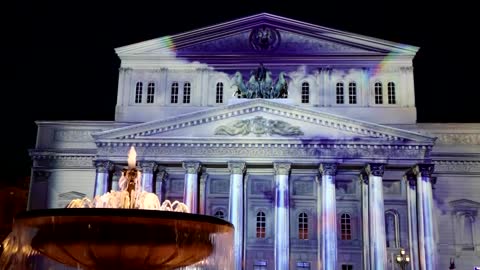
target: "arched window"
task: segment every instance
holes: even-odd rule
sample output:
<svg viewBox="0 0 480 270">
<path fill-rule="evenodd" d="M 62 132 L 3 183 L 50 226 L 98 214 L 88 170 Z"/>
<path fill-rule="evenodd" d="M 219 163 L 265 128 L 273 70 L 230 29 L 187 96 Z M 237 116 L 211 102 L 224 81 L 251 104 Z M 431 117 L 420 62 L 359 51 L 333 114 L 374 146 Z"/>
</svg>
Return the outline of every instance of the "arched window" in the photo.
<svg viewBox="0 0 480 270">
<path fill-rule="evenodd" d="M 383 101 L 382 84 L 383 83 L 377 82 L 375 84 L 374 90 L 375 88 L 375 104 L 383 104 Z"/>
<path fill-rule="evenodd" d="M 147 87 L 147 103 L 154 103 L 155 84 L 154 82 L 150 82 Z"/>
<path fill-rule="evenodd" d="M 308 216 L 307 214 L 302 212 L 302 213 L 299 214 L 298 219 L 298 227 L 299 239 L 304 240 L 308 240 Z"/>
<path fill-rule="evenodd" d="M 389 210 L 385 212 L 385 223 L 386 243 L 386 247 L 389 248 L 398 248 L 400 247 L 399 236 L 399 220 L 398 215 L 395 211 L 391 210 Z"/>
<path fill-rule="evenodd" d="M 340 82 L 336 84 L 336 103 L 339 104 L 344 104 L 344 84 Z"/>
<path fill-rule="evenodd" d="M 262 238 L 262 239 L 266 237 L 266 216 L 264 212 L 262 211 L 261 211 L 257 213 L 256 218 L 256 238 Z"/>
<path fill-rule="evenodd" d="M 301 98 L 301 102 L 304 103 L 309 103 L 309 83 L 307 82 L 303 82 L 302 85 Z"/>
<path fill-rule="evenodd" d="M 352 236 L 351 225 L 351 219 L 349 214 L 344 213 L 344 214 L 341 215 L 340 223 L 341 225 L 341 240 L 351 240 Z"/>
<path fill-rule="evenodd" d="M 143 84 L 142 82 L 137 82 L 136 85 L 135 99 L 135 103 L 141 103 L 142 101 Z"/>
<path fill-rule="evenodd" d="M 179 87 L 178 82 L 173 82 L 171 88 L 171 103 L 178 103 L 178 93 Z"/>
<path fill-rule="evenodd" d="M 395 89 L 395 83 L 393 82 L 389 82 L 387 86 L 388 90 L 388 104 L 396 104 Z"/>
<path fill-rule="evenodd" d="M 223 84 L 222 82 L 218 82 L 216 85 L 216 103 L 223 103 Z"/>
<path fill-rule="evenodd" d="M 474 228 L 474 220 L 472 216 L 468 215 L 464 215 L 463 241 L 464 247 L 466 249 L 472 249 L 474 246 L 474 236 L 473 232 Z"/>
<path fill-rule="evenodd" d="M 192 85 L 188 82 L 186 82 L 184 83 L 183 94 L 183 103 L 190 103 L 191 86 Z"/>
<path fill-rule="evenodd" d="M 350 82 L 349 85 L 349 104 L 356 104 L 357 102 L 357 98 L 356 83 L 354 82 Z"/>
<path fill-rule="evenodd" d="M 223 219 L 225 218 L 225 215 L 223 210 L 217 210 L 214 214 L 215 217 Z"/>
</svg>

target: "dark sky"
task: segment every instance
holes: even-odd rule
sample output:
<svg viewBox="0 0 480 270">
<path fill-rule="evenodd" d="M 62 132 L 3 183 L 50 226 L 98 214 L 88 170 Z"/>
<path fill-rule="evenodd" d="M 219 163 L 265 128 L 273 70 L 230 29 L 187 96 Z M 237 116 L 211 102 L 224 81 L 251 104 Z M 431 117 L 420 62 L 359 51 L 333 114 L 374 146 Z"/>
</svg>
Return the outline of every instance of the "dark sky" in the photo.
<svg viewBox="0 0 480 270">
<path fill-rule="evenodd" d="M 2 53 L 8 71 L 2 75 L 3 87 L 3 120 L 5 124 L 2 134 L 6 153 L 2 158 L 6 174 L 1 181 L 29 175 L 31 163 L 27 150 L 34 147 L 36 134 L 35 120 L 113 120 L 119 62 L 113 48 L 167 35 L 171 35 L 263 12 L 267 12 L 332 28 L 421 47 L 414 61 L 416 100 L 419 122 L 480 122 L 479 106 L 477 96 L 480 84 L 474 79 L 480 74 L 475 66 L 479 62 L 477 36 L 478 15 L 472 6 L 445 4 L 425 5 L 401 0 L 391 4 L 362 1 L 284 1 L 280 4 L 273 1 L 199 1 L 191 2 L 178 1 L 114 1 L 110 4 L 98 4 L 105 1 L 64 1 L 35 3 L 16 1 L 3 25 L 7 36 L 2 42 L 6 47 Z"/>
</svg>

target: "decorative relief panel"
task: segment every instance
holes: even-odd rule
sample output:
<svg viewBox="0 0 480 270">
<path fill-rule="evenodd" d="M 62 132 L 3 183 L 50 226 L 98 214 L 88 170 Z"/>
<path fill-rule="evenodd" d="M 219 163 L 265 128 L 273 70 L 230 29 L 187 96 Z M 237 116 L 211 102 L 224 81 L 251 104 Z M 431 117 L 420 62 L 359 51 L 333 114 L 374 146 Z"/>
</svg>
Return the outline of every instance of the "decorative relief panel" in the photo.
<svg viewBox="0 0 480 270">
<path fill-rule="evenodd" d="M 54 132 L 54 141 L 61 142 L 92 142 L 93 140 L 92 136 L 90 135 L 93 133 L 99 132 L 102 130 L 86 130 L 66 129 L 56 129 Z"/>
<path fill-rule="evenodd" d="M 264 180 L 253 180 L 251 186 L 251 194 L 260 195 L 262 195 L 267 194 L 272 192 L 272 181 Z"/>
<path fill-rule="evenodd" d="M 336 187 L 336 194 L 339 195 L 343 195 L 343 194 L 347 195 L 351 194 L 355 194 L 355 183 L 352 181 L 336 181 L 335 185 Z"/>
<path fill-rule="evenodd" d="M 389 195 L 401 195 L 401 182 L 399 181 L 383 181 L 383 190 L 384 194 Z"/>
<path fill-rule="evenodd" d="M 479 145 L 480 143 L 480 134 L 462 133 L 451 133 L 449 134 L 435 134 L 433 135 L 438 137 L 437 142 L 436 140 L 437 144 L 445 144 L 466 145 Z"/>
<path fill-rule="evenodd" d="M 184 188 L 184 179 L 171 179 L 170 182 L 169 188 L 168 190 L 172 193 L 174 193 L 183 194 Z"/>
<path fill-rule="evenodd" d="M 293 126 L 286 122 L 278 120 L 269 120 L 260 116 L 258 116 L 252 119 L 239 120 L 232 123 L 228 125 L 224 125 L 217 127 L 215 131 L 215 135 L 228 135 L 232 136 L 239 135 L 246 135 L 253 134 L 257 136 L 265 135 L 269 135 L 296 136 L 304 134 L 298 126 Z"/>
<path fill-rule="evenodd" d="M 210 193 L 213 194 L 229 194 L 229 180 L 223 179 L 212 179 L 210 182 Z"/>
<path fill-rule="evenodd" d="M 314 191 L 314 185 L 313 187 L 314 182 L 313 179 L 310 181 L 300 180 L 294 181 L 293 186 L 293 195 L 300 195 L 309 196 L 313 195 Z"/>
</svg>

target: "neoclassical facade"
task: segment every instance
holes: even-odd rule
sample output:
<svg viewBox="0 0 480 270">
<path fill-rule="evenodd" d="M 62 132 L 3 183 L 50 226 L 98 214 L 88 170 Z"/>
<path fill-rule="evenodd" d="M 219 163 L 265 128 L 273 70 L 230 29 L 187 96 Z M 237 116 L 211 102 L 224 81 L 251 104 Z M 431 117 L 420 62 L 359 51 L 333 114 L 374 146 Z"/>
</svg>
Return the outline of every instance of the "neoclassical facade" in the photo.
<svg viewBox="0 0 480 270">
<path fill-rule="evenodd" d="M 400 269 L 392 259 L 403 247 L 411 257 L 410 269 L 432 270 L 447 269 L 452 257 L 458 269 L 472 269 L 480 264 L 480 196 L 480 124 L 416 123 L 413 59 L 419 48 L 324 27 L 264 13 L 175 35 L 151 40 L 114 49 L 121 60 L 115 121 L 39 121 L 36 147 L 29 152 L 33 161 L 29 209 L 64 207 L 71 199 L 95 196 L 117 188 L 121 171 L 127 164 L 127 152 L 132 145 L 136 148 L 138 165 L 143 173 L 143 188 L 158 195 L 163 200 L 183 200 L 193 212 L 224 218 L 234 224 L 236 269 L 266 269 L 271 270 L 306 269 Z"/>
</svg>

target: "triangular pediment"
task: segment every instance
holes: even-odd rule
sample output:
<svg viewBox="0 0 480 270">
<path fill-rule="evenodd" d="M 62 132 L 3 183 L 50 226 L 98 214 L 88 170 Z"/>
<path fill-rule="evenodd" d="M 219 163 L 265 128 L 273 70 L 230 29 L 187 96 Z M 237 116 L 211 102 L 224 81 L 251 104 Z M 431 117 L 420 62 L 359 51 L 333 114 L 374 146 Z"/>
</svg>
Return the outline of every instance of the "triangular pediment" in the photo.
<svg viewBox="0 0 480 270">
<path fill-rule="evenodd" d="M 403 56 L 414 56 L 418 48 L 406 45 L 328 28 L 266 13 L 259 14 L 183 33 L 171 36 L 167 36 L 118 48 L 115 50 L 121 59 L 136 56 L 175 56 L 180 57 L 184 56 L 191 60 L 198 56 L 217 55 L 244 55 L 255 54 L 280 56 L 285 55 L 337 55 L 341 54 L 352 55 L 388 55 L 392 58 L 396 54 Z"/>
<path fill-rule="evenodd" d="M 167 119 L 138 124 L 102 132 L 93 135 L 97 142 L 108 141 L 142 141 L 191 140 L 228 141 L 232 142 L 253 141 L 294 141 L 307 143 L 312 142 L 347 142 L 351 144 L 364 143 L 393 145 L 397 144 L 408 145 L 433 145 L 435 138 L 403 130 L 344 117 L 302 108 L 286 104 L 284 100 L 274 100 L 254 99 L 239 101 L 238 103 L 177 116 Z"/>
<path fill-rule="evenodd" d="M 458 200 L 455 200 L 450 202 L 450 205 L 455 209 L 479 209 L 480 207 L 480 203 L 478 202 L 466 199 L 462 199 Z"/>
</svg>

